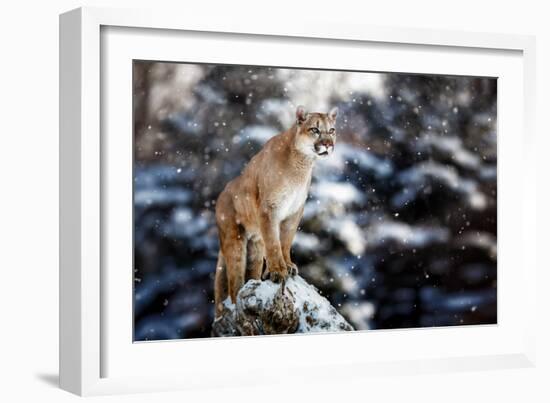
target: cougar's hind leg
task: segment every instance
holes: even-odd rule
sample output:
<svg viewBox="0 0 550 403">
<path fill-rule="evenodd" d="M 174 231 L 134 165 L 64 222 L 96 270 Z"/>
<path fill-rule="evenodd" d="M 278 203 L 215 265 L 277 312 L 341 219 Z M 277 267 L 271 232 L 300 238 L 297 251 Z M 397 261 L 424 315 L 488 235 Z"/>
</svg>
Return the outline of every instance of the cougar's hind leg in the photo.
<svg viewBox="0 0 550 403">
<path fill-rule="evenodd" d="M 215 296 L 215 318 L 220 317 L 223 311 L 223 301 L 227 298 L 228 294 L 227 273 L 224 259 L 221 250 L 218 255 L 218 258 L 216 266 L 215 279 L 215 288 L 214 292 Z"/>
<path fill-rule="evenodd" d="M 252 279 L 259 280 L 261 277 L 263 267 L 265 252 L 263 240 L 260 236 L 255 236 L 248 240 L 247 249 L 247 261 L 246 280 Z"/>
<path fill-rule="evenodd" d="M 238 292 L 244 283 L 246 267 L 246 240 L 244 234 L 244 229 L 239 224 L 230 224 L 224 228 L 224 232 L 220 235 L 221 247 L 225 263 L 227 278 L 228 293 L 233 303 L 235 303 Z"/>
</svg>

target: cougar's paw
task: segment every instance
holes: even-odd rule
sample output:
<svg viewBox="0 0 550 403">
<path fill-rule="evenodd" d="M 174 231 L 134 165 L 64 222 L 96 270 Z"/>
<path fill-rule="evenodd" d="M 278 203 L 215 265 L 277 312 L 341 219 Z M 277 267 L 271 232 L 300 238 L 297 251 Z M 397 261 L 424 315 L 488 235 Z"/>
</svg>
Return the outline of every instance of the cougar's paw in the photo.
<svg viewBox="0 0 550 403">
<path fill-rule="evenodd" d="M 283 272 L 266 271 L 264 274 L 263 279 L 266 280 L 270 280 L 275 283 L 279 283 L 285 280 L 287 276 L 287 274 Z"/>
<path fill-rule="evenodd" d="M 298 269 L 297 265 L 291 262 L 289 263 L 287 263 L 287 269 L 288 273 L 290 276 L 294 276 L 298 274 Z"/>
<path fill-rule="evenodd" d="M 282 259 L 275 259 L 270 262 L 269 259 L 267 265 L 266 270 L 263 277 L 264 280 L 268 279 L 276 283 L 278 283 L 286 279 L 288 272 L 286 262 Z"/>
</svg>

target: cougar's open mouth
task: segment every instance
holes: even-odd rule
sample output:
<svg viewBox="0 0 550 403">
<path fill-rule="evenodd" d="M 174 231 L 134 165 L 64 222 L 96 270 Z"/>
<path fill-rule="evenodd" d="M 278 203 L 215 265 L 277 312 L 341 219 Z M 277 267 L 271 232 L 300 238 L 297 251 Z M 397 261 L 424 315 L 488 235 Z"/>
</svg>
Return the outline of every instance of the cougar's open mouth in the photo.
<svg viewBox="0 0 550 403">
<path fill-rule="evenodd" d="M 333 146 L 329 146 L 321 145 L 320 146 L 316 146 L 315 149 L 316 154 L 320 156 L 328 156 L 333 149 Z"/>
</svg>

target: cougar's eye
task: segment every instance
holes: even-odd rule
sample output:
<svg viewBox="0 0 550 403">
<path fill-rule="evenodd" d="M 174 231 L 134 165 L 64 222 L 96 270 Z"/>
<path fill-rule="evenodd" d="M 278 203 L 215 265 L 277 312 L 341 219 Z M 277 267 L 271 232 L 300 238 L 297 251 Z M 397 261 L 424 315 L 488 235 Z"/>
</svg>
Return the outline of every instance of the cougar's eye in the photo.
<svg viewBox="0 0 550 403">
<path fill-rule="evenodd" d="M 312 134 L 314 134 L 318 136 L 320 133 L 319 129 L 318 129 L 314 127 L 309 129 Z"/>
<path fill-rule="evenodd" d="M 329 134 L 334 134 L 335 132 L 335 128 L 331 128 L 329 131 Z"/>
</svg>

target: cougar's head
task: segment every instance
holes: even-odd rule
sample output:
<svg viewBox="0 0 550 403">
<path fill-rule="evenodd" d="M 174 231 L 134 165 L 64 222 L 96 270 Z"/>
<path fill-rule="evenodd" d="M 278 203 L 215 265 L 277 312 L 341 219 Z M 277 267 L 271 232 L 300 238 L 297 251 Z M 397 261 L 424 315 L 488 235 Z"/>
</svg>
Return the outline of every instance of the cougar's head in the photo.
<svg viewBox="0 0 550 403">
<path fill-rule="evenodd" d="M 323 156 L 327 156 L 333 152 L 335 146 L 336 136 L 335 124 L 338 111 L 337 107 L 332 108 L 329 113 L 308 113 L 303 106 L 299 106 L 296 111 L 296 118 L 297 128 L 295 144 L 296 142 L 296 148 L 304 154 L 312 157 Z"/>
</svg>

